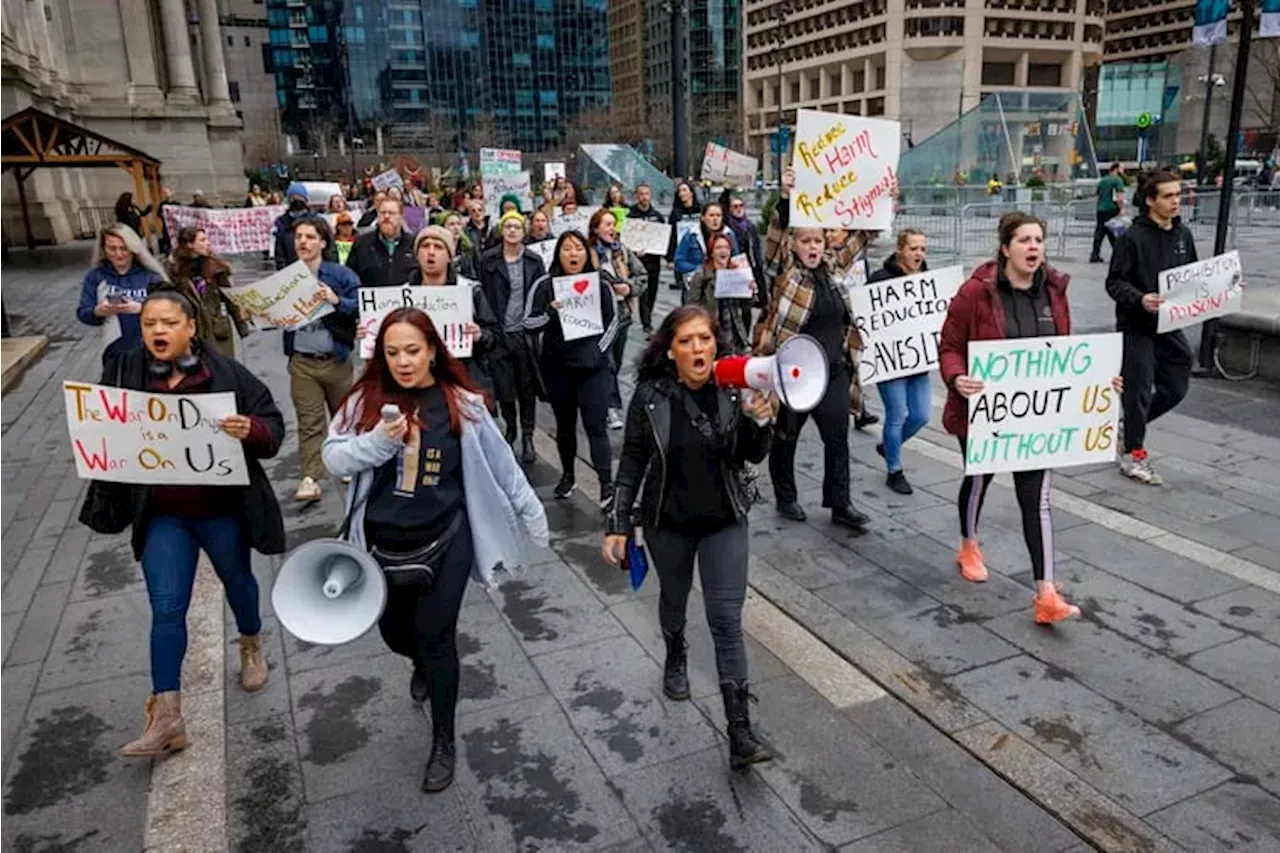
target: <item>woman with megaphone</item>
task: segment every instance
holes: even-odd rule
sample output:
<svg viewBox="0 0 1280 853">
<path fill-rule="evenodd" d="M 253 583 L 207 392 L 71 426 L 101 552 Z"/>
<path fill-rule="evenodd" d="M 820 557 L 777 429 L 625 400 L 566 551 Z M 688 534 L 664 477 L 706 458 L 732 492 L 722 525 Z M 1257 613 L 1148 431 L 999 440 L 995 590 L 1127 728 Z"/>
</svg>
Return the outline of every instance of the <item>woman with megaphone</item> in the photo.
<svg viewBox="0 0 1280 853">
<path fill-rule="evenodd" d="M 497 566 L 513 570 L 524 564 L 521 524 L 533 541 L 547 545 L 547 524 L 543 508 L 486 407 L 484 397 L 459 360 L 451 356 L 428 314 L 417 308 L 398 308 L 385 317 L 379 330 L 373 355 L 332 421 L 323 449 L 324 464 L 336 476 L 352 476 L 347 495 L 346 535 L 353 546 L 368 550 L 383 568 L 387 581 L 387 602 L 378 624 L 388 648 L 415 664 L 409 691 L 417 703 L 430 699 L 433 736 L 422 788 L 429 793 L 446 789 L 453 780 L 455 757 L 455 717 L 460 670 L 456 638 L 458 617 L 469 577 L 491 587 Z"/>
<path fill-rule="evenodd" d="M 614 503 L 603 545 L 604 559 L 615 565 L 623 560 L 629 538 L 638 525 L 660 582 L 659 618 L 666 647 L 663 688 L 668 699 L 686 700 L 690 697 L 685 637 L 686 605 L 697 561 L 728 727 L 731 765 L 737 769 L 773 758 L 751 729 L 748 707 L 748 667 L 741 622 L 748 576 L 748 500 L 741 476 L 743 465 L 762 461 L 768 452 L 773 405 L 767 393 L 718 388 L 713 378 L 720 331 L 714 318 L 701 306 L 685 305 L 668 314 L 638 362 L 638 383 L 629 406 Z"/>
</svg>

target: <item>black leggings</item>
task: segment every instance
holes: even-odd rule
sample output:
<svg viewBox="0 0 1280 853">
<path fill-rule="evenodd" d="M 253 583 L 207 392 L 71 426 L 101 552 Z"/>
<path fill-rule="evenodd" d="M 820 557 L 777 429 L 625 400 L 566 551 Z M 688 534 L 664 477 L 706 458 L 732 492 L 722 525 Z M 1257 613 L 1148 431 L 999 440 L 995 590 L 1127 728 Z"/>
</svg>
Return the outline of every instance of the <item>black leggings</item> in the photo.
<svg viewBox="0 0 1280 853">
<path fill-rule="evenodd" d="M 563 474 L 573 477 L 577 451 L 577 424 L 579 412 L 589 442 L 592 461 L 602 484 L 611 482 L 611 451 L 606 426 L 613 381 L 613 372 L 607 353 L 598 368 L 587 370 L 544 363 L 542 373 L 556 422 L 556 442 Z"/>
<path fill-rule="evenodd" d="M 1050 502 L 1051 474 L 1049 470 L 1016 471 L 1012 474 L 1017 501 L 1020 509 L 1024 537 L 1031 559 L 1035 581 L 1053 581 L 1054 544 Z M 960 487 L 958 505 L 961 534 L 964 539 L 976 539 L 980 516 L 987 492 L 994 474 L 964 476 Z M 959 438 L 963 458 L 966 451 L 965 438 Z"/>
<path fill-rule="evenodd" d="M 379 622 L 379 630 L 389 650 L 413 660 L 415 668 L 425 669 L 429 675 L 430 699 L 433 725 L 452 731 L 457 700 L 460 668 L 456 639 L 458 618 L 474 560 L 472 535 L 463 509 L 463 518 L 451 544 L 438 567 L 434 584 L 429 588 L 388 588 L 388 601 Z M 379 535 L 379 529 L 370 527 L 366 531 L 370 545 L 379 545 L 387 550 L 402 552 L 426 546 L 426 542 L 409 543 Z"/>
</svg>

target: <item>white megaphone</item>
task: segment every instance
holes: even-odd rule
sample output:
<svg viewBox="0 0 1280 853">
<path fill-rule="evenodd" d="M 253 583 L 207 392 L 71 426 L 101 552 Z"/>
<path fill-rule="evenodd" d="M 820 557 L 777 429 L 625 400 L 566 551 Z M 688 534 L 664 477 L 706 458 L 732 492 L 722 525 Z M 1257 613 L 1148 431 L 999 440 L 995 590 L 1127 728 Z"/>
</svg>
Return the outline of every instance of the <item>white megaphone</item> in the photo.
<svg viewBox="0 0 1280 853">
<path fill-rule="evenodd" d="M 727 357 L 717 360 L 714 366 L 715 380 L 718 386 L 729 388 L 745 388 L 775 392 L 784 406 L 796 412 L 808 412 L 815 408 L 825 395 L 829 370 L 826 356 L 820 344 L 809 335 L 793 335 L 780 345 L 773 356 L 763 357 L 739 356 Z"/>
<path fill-rule="evenodd" d="M 272 591 L 272 605 L 279 621 L 290 634 L 305 642 L 322 645 L 340 645 L 359 638 L 378 622 L 386 603 L 387 595 L 386 584 L 381 567 L 369 554 L 341 539 L 325 538 L 310 541 L 295 549 L 280 567 Z"/>
</svg>

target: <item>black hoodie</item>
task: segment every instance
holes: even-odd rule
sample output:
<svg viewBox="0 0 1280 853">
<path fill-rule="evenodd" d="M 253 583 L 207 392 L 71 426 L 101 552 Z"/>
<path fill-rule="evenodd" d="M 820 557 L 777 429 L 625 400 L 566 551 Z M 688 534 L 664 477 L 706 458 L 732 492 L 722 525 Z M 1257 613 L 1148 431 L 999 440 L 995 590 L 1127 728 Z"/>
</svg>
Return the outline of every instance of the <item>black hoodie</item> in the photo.
<svg viewBox="0 0 1280 853">
<path fill-rule="evenodd" d="M 1143 294 L 1159 292 L 1158 277 L 1162 271 L 1194 262 L 1198 259 L 1192 235 L 1178 217 L 1173 218 L 1171 229 L 1164 230 L 1147 216 L 1143 214 L 1128 228 L 1115 244 L 1106 281 L 1106 291 L 1116 303 L 1116 331 L 1127 331 L 1150 335 L 1157 334 L 1158 315 L 1148 311 L 1141 305 Z"/>
<path fill-rule="evenodd" d="M 889 280 L 906 276 L 907 274 L 901 269 L 896 252 L 884 260 L 883 268 L 870 274 L 868 281 L 869 283 Z M 920 272 L 928 271 L 927 262 L 922 262 Z"/>
</svg>

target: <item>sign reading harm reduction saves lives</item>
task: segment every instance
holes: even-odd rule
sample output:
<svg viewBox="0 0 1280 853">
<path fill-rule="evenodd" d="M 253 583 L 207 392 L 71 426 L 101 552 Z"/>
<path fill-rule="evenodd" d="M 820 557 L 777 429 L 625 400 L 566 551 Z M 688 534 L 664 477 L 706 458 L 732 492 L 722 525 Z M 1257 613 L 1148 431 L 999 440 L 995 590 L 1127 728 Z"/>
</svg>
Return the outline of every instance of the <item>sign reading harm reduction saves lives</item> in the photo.
<svg viewBox="0 0 1280 853">
<path fill-rule="evenodd" d="M 235 395 L 230 392 L 199 394 L 159 394 L 88 383 L 64 382 L 64 399 L 73 453 L 79 478 L 138 484 L 198 485 L 248 485 L 249 479 L 242 443 L 223 432 L 218 422 L 236 412 Z"/>
<path fill-rule="evenodd" d="M 926 372 L 935 368 L 939 360 L 939 337 L 951 300 L 964 281 L 963 270 L 959 265 L 936 270 L 929 270 L 915 275 L 850 287 L 856 322 L 864 348 L 858 361 L 862 384 L 872 384 Z"/>
<path fill-rule="evenodd" d="M 794 227 L 816 227 L 852 230 L 887 230 L 892 226 L 901 134 L 898 122 L 813 110 L 798 110 L 797 139 L 794 158 L 795 188 L 791 195 L 790 224 Z"/>
<path fill-rule="evenodd" d="M 1102 334 L 970 342 L 968 346 L 969 377 L 984 382 L 984 391 L 969 398 L 965 474 L 976 474 L 1056 468 L 1113 461 L 1120 400 L 1111 383 L 1120 371 L 1124 337 L 1118 333 Z"/>
</svg>

